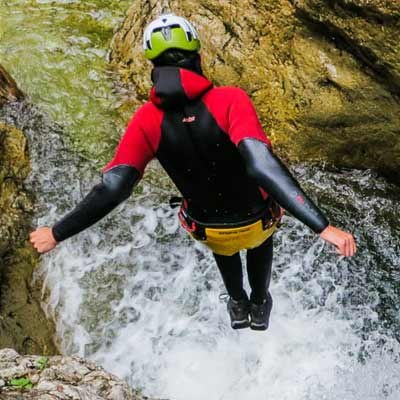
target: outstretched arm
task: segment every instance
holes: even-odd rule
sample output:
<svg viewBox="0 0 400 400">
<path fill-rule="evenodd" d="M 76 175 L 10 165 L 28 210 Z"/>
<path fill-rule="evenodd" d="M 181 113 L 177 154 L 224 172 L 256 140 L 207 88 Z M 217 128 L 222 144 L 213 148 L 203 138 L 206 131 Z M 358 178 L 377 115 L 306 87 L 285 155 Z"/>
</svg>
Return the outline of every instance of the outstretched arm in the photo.
<svg viewBox="0 0 400 400">
<path fill-rule="evenodd" d="M 304 192 L 298 183 L 278 157 L 275 156 L 267 144 L 256 139 L 248 138 L 241 141 L 238 146 L 238 149 L 245 161 L 248 173 L 264 189 L 285 209 L 317 233 L 321 233 L 329 224 L 328 220 L 314 203 Z"/>
<path fill-rule="evenodd" d="M 319 233 L 321 238 L 336 246 L 338 252 L 343 255 L 348 256 L 354 255 L 356 251 L 356 244 L 352 235 L 330 225 L 323 213 L 304 192 L 297 181 L 278 157 L 274 155 L 271 149 L 271 145 L 262 128 L 251 100 L 245 92 L 239 89 L 232 98 L 232 102 L 229 112 L 229 135 L 232 141 L 237 147 L 245 162 L 249 175 L 285 209 L 292 213 L 292 215 L 310 227 L 314 232 Z"/>
<path fill-rule="evenodd" d="M 152 141 L 148 139 L 148 133 L 154 131 L 157 124 L 157 120 L 152 109 L 148 104 L 144 104 L 135 114 L 129 124 L 120 142 L 113 159 L 103 170 L 102 182 L 95 186 L 85 198 L 69 213 L 52 227 L 42 227 L 31 233 L 30 238 L 32 243 L 37 250 L 42 253 L 52 250 L 58 243 L 82 231 L 101 219 L 130 195 L 135 185 L 141 177 L 147 164 L 154 156 Z"/>
<path fill-rule="evenodd" d="M 80 232 L 94 224 L 106 215 L 123 201 L 129 197 L 135 185 L 139 181 L 141 174 L 137 169 L 131 166 L 125 165 L 118 165 L 105 172 L 102 177 L 102 182 L 93 187 L 87 196 L 70 212 L 59 221 L 52 228 L 44 227 L 40 228 L 30 234 L 30 238 L 32 243 L 37 250 L 41 253 L 49 251 L 55 247 L 57 243 L 62 241 Z"/>
<path fill-rule="evenodd" d="M 257 139 L 248 138 L 241 141 L 238 146 L 238 149 L 246 163 L 248 173 L 262 187 L 285 209 L 289 211 L 292 215 L 311 228 L 314 232 L 319 233 L 321 238 L 336 246 L 339 253 L 346 256 L 353 256 L 356 251 L 356 245 L 352 235 L 330 225 L 328 221 L 322 212 L 304 192 L 301 188 L 299 184 L 286 167 L 272 151 L 267 144 Z"/>
<path fill-rule="evenodd" d="M 69 213 L 53 226 L 52 232 L 56 241 L 60 242 L 80 232 L 89 227 L 101 219 L 130 196 L 135 185 L 140 180 L 140 173 L 136 168 L 125 165 L 119 165 L 104 173 L 102 177 L 102 182 L 96 185 L 82 201 Z"/>
</svg>

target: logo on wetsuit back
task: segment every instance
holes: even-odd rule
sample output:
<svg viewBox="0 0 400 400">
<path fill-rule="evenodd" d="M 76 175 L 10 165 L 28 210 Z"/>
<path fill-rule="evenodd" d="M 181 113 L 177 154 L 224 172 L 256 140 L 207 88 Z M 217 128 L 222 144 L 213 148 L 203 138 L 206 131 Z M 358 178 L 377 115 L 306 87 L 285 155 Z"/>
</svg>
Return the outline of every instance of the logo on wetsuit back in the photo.
<svg viewBox="0 0 400 400">
<path fill-rule="evenodd" d="M 188 117 L 184 117 L 182 120 L 183 123 L 190 123 L 195 121 L 196 117 L 195 116 L 192 116 Z"/>
</svg>

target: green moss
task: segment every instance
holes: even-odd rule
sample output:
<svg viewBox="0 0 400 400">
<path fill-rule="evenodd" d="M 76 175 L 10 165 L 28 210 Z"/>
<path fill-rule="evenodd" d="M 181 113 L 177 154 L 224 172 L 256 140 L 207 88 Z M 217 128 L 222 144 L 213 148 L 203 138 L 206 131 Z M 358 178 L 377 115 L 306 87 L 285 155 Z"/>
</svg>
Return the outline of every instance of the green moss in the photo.
<svg viewBox="0 0 400 400">
<path fill-rule="evenodd" d="M 26 241 L 30 227 L 30 218 L 32 214 L 33 204 L 31 196 L 26 192 L 24 181 L 30 170 L 30 165 L 26 143 L 23 133 L 12 127 L 0 123 L 0 348 L 7 347 L 14 348 L 23 353 L 52 353 L 57 352 L 52 339 L 55 327 L 45 318 L 38 301 L 41 295 L 40 288 L 32 288 L 30 284 L 33 268 L 37 265 L 38 259 L 36 252 Z"/>
<path fill-rule="evenodd" d="M 0 257 L 6 252 L 14 241 L 20 239 L 23 229 L 18 226 L 22 225 L 25 217 L 25 211 L 31 209 L 31 202 L 22 189 L 23 187 L 23 181 L 26 177 L 30 169 L 30 165 L 27 153 L 25 136 L 18 130 L 0 123 Z"/>
</svg>

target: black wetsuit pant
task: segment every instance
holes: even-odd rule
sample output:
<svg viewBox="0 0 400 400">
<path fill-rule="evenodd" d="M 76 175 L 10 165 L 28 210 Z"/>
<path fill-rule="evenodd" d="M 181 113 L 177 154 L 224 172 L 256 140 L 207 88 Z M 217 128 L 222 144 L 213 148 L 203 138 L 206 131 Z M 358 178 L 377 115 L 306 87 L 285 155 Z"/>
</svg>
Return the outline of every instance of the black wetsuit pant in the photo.
<svg viewBox="0 0 400 400">
<path fill-rule="evenodd" d="M 246 259 L 247 263 L 247 271 L 249 283 L 251 290 L 250 301 L 256 304 L 261 304 L 266 298 L 268 291 L 271 278 L 271 272 L 273 253 L 273 239 L 272 236 L 258 247 L 247 251 Z M 243 275 L 241 258 L 239 253 L 229 256 L 223 256 L 214 253 L 214 257 L 220 271 L 229 296 L 236 300 L 247 298 L 247 295 L 243 287 Z"/>
</svg>

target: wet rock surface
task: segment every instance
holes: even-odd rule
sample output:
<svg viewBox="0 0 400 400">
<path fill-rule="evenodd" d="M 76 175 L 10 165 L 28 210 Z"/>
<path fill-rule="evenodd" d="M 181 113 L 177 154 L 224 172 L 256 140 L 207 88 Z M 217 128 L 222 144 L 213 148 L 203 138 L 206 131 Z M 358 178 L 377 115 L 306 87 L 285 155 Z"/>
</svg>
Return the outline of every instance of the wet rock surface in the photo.
<svg viewBox="0 0 400 400">
<path fill-rule="evenodd" d="M 32 202 L 23 190 L 23 182 L 29 172 L 30 167 L 29 158 L 27 153 L 26 140 L 22 132 L 12 127 L 0 123 L 0 211 L 0 256 L 4 255 L 12 246 L 15 241 L 20 241 L 23 236 L 24 214 L 32 211 Z"/>
<path fill-rule="evenodd" d="M 144 58 L 142 48 L 142 28 L 153 18 L 163 12 L 171 11 L 189 18 L 199 29 L 202 41 L 202 53 L 204 72 L 218 85 L 235 85 L 243 87 L 252 97 L 264 127 L 279 152 L 295 161 L 307 161 L 333 164 L 340 167 L 372 168 L 396 181 L 400 180 L 397 170 L 400 165 L 400 114 L 399 91 L 400 65 L 398 37 L 400 16 L 400 3 L 387 0 L 277 0 L 220 2 L 211 0 L 191 1 L 140 1 L 134 0 L 123 25 L 114 38 L 111 56 L 112 62 L 131 89 L 131 103 L 135 106 L 147 99 L 150 84 L 149 74 L 151 67 Z"/>
<path fill-rule="evenodd" d="M 5 124 L 0 121 L 0 347 L 13 347 L 22 352 L 58 353 L 53 341 L 54 327 L 45 317 L 39 303 L 40 295 L 40 288 L 32 285 L 31 281 L 34 267 L 38 260 L 37 255 L 27 241 L 28 234 L 31 227 L 31 218 L 33 214 L 34 201 L 32 194 L 27 191 L 24 183 L 30 171 L 30 163 L 26 138 L 21 131 L 10 125 Z M 10 76 L 0 66 L 0 97 L 4 100 L 3 93 L 15 93 L 14 97 L 10 95 L 9 100 L 15 100 L 19 91 Z M 7 76 L 8 87 L 3 80 L 3 76 Z"/>
<path fill-rule="evenodd" d="M 142 400 L 149 399 L 136 392 L 131 390 L 125 382 L 89 361 L 76 356 L 69 357 L 63 356 L 44 357 L 38 356 L 21 356 L 15 351 L 11 349 L 2 349 L 0 353 L 0 400 L 17 399 L 68 400 Z"/>
<path fill-rule="evenodd" d="M 19 88 L 14 80 L 6 70 L 0 65 L 0 106 L 8 102 L 13 101 L 19 100 L 23 98 L 23 94 Z"/>
</svg>

